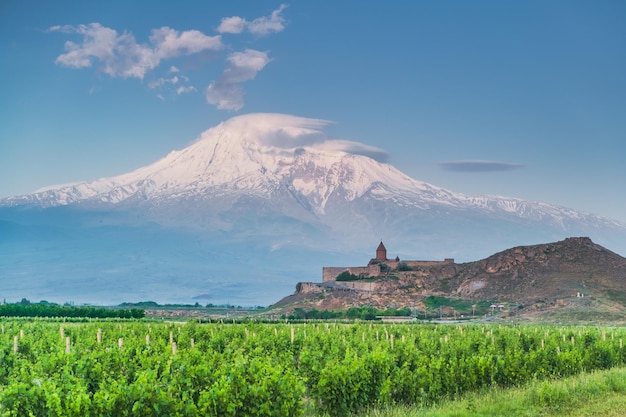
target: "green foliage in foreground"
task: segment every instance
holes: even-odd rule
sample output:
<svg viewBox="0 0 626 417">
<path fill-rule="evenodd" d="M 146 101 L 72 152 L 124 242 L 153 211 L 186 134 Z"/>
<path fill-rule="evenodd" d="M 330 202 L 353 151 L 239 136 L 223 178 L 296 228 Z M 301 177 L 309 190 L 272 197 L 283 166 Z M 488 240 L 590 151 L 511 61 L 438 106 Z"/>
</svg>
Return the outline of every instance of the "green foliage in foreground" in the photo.
<svg viewBox="0 0 626 417">
<path fill-rule="evenodd" d="M 319 320 L 348 319 L 374 320 L 381 316 L 393 316 L 408 317 L 412 313 L 409 307 L 398 308 L 377 309 L 373 307 L 365 306 L 363 307 L 352 307 L 346 310 L 324 310 L 296 308 L 287 318 L 290 320 Z"/>
<path fill-rule="evenodd" d="M 521 386 L 529 382 L 565 377 L 588 371 L 622 365 L 626 362 L 626 351 L 623 347 L 626 329 L 616 328 L 479 326 L 391 325 L 368 323 L 344 324 L 330 323 L 310 324 L 196 324 L 128 322 L 55 323 L 39 321 L 3 320 L 0 338 L 0 416 L 298 416 L 309 410 L 331 416 L 343 416 L 377 407 L 408 405 L 422 408 L 465 396 L 477 390 Z M 537 392 L 536 402 L 544 401 L 549 405 L 560 395 L 546 388 Z"/>
<path fill-rule="evenodd" d="M 129 309 L 117 309 L 86 306 L 61 306 L 56 304 L 42 303 L 37 304 L 4 304 L 0 305 L 0 317 L 57 317 L 80 318 L 128 318 L 136 319 L 143 318 L 145 314 L 144 310 L 135 308 Z"/>
<path fill-rule="evenodd" d="M 366 417 L 483 417 L 494 416 L 558 417 L 565 415 L 570 417 L 595 416 L 623 416 L 626 405 L 626 368 L 614 368 L 609 370 L 596 371 L 558 380 L 550 380 L 534 381 L 520 388 L 510 388 L 506 389 L 492 388 L 474 393 L 470 393 L 457 400 L 447 401 L 432 407 L 395 406 L 371 410 L 361 416 Z"/>
</svg>

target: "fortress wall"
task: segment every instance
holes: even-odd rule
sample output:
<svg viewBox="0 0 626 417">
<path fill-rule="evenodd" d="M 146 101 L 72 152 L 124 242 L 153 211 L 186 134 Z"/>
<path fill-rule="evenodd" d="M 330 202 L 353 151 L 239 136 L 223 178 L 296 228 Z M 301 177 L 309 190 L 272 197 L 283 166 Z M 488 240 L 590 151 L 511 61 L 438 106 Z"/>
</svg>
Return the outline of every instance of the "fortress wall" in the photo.
<svg viewBox="0 0 626 417">
<path fill-rule="evenodd" d="M 352 274 L 365 277 L 380 276 L 381 272 L 380 264 L 377 263 L 366 266 L 356 267 L 322 267 L 322 281 L 324 282 L 335 281 L 338 275 L 346 271 Z M 392 270 L 396 270 L 400 261 L 410 267 L 423 267 L 454 263 L 454 259 L 450 258 L 446 258 L 445 260 L 441 261 L 406 260 L 397 261 L 393 260 L 389 260 L 384 262 Z"/>
<path fill-rule="evenodd" d="M 334 281 L 337 276 L 343 272 L 348 270 L 348 267 L 323 267 L 322 270 L 322 280 L 323 282 Z"/>
<path fill-rule="evenodd" d="M 432 266 L 439 265 L 443 263 L 442 261 L 404 261 L 406 265 L 411 266 L 409 267 L 418 266 Z"/>
<path fill-rule="evenodd" d="M 444 264 L 450 264 L 454 263 L 454 259 L 450 258 L 446 258 L 445 260 L 441 261 L 431 261 L 413 260 L 409 260 L 401 261 L 399 262 L 404 262 L 407 266 L 412 267 L 417 266 L 415 267 L 424 266 L 432 266 Z M 389 265 L 391 268 L 397 267 L 398 262 L 394 262 L 395 265 L 393 267 L 390 262 Z"/>
<path fill-rule="evenodd" d="M 372 276 L 376 276 L 380 274 L 380 269 L 379 265 L 368 265 L 370 266 L 358 267 L 322 267 L 322 275 L 323 282 L 335 281 L 337 276 L 342 273 L 346 271 L 354 275 L 367 277 Z"/>
<path fill-rule="evenodd" d="M 370 270 L 369 266 L 365 266 L 367 267 L 348 267 L 347 270 L 352 274 L 358 276 L 363 276 L 367 277 L 370 276 Z"/>
<path fill-rule="evenodd" d="M 371 264 L 369 265 L 368 266 L 368 276 L 379 276 L 381 273 L 381 269 L 379 264 Z"/>
<path fill-rule="evenodd" d="M 414 260 L 403 260 L 387 259 L 381 262 L 380 257 L 386 257 L 386 250 L 381 240 L 379 247 L 376 252 L 376 258 L 371 259 L 368 266 L 350 267 L 322 267 L 322 282 L 336 282 L 337 276 L 346 271 L 354 275 L 361 277 L 378 277 L 382 276 L 381 265 L 383 262 L 392 271 L 397 271 L 398 266 L 401 262 L 410 268 L 414 268 L 434 266 L 446 264 L 454 264 L 454 258 L 446 258 L 442 261 Z M 361 283 L 354 283 L 353 288 L 357 289 Z M 366 285 L 370 288 L 369 282 L 364 285 Z"/>
</svg>

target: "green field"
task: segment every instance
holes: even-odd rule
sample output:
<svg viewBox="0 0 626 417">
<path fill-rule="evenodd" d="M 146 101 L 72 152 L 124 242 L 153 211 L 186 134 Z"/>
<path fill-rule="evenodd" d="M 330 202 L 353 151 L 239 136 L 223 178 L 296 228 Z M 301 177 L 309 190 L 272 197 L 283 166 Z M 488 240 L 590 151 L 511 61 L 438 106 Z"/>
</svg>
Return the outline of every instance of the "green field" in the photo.
<svg viewBox="0 0 626 417">
<path fill-rule="evenodd" d="M 546 410 L 562 410 L 585 390 L 584 398 L 611 398 L 614 393 L 623 394 L 623 369 L 617 378 L 607 373 L 608 388 L 590 378 L 600 378 L 586 372 L 623 366 L 626 361 L 625 328 L 483 325 L 449 325 L 350 323 L 220 323 L 125 321 L 94 321 L 79 323 L 38 320 L 4 319 L 0 336 L 0 416 L 277 416 L 320 415 L 339 416 L 368 413 L 373 416 L 446 415 L 513 415 L 478 411 L 487 404 L 518 405 L 532 415 L 545 415 Z M 500 399 L 499 395 L 517 395 L 521 402 Z M 582 374 L 573 383 L 556 380 Z M 540 407 L 542 411 L 533 411 L 531 405 Z M 584 388 L 576 391 L 572 383 Z"/>
<path fill-rule="evenodd" d="M 459 399 L 445 401 L 430 407 L 394 406 L 374 409 L 362 414 L 365 417 L 469 417 L 488 416 L 560 417 L 566 415 L 570 417 L 596 416 L 611 417 L 622 417 L 626 408 L 626 367 L 598 371 L 584 372 L 575 376 L 554 380 L 533 381 L 519 388 L 487 388 L 478 392 L 468 393 Z"/>
</svg>

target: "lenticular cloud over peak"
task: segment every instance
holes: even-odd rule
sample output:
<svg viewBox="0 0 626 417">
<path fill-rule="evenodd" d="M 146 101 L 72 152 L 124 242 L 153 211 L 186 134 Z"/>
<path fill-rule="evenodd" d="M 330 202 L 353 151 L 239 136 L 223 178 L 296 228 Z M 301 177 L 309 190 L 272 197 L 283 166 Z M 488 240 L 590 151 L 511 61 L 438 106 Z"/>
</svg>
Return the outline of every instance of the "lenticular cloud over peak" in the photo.
<svg viewBox="0 0 626 417">
<path fill-rule="evenodd" d="M 209 138 L 219 131 L 228 131 L 231 141 L 236 137 L 242 140 L 253 141 L 262 146 L 291 150 L 298 148 L 311 148 L 319 151 L 340 152 L 367 156 L 380 161 L 387 160 L 387 154 L 384 150 L 371 146 L 351 141 L 332 138 L 325 133 L 324 129 L 334 123 L 328 120 L 302 117 L 291 115 L 275 113 L 254 113 L 234 117 L 223 122 L 217 126 L 206 131 L 201 135 L 200 140 Z"/>
<path fill-rule="evenodd" d="M 322 130 L 332 122 L 320 119 L 315 119 L 275 113 L 253 113 L 234 117 L 225 121 L 203 133 L 202 137 L 210 137 L 217 131 L 226 131 L 230 133 L 231 141 L 235 136 L 244 139 L 256 139 L 261 145 L 285 148 L 293 148 L 309 145 L 329 139 Z"/>
</svg>

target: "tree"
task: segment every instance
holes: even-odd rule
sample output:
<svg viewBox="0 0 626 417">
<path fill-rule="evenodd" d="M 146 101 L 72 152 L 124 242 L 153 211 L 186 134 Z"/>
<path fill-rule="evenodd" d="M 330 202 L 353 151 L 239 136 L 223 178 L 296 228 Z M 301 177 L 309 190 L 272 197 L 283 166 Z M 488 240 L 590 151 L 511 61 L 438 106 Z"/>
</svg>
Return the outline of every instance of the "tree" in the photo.
<svg viewBox="0 0 626 417">
<path fill-rule="evenodd" d="M 404 262 L 399 262 L 397 266 L 397 270 L 400 271 L 411 271 L 412 269 L 411 267 Z"/>
<path fill-rule="evenodd" d="M 336 281 L 352 281 L 357 280 L 360 278 L 359 277 L 353 274 L 348 271 L 344 271 L 336 277 Z"/>
</svg>

